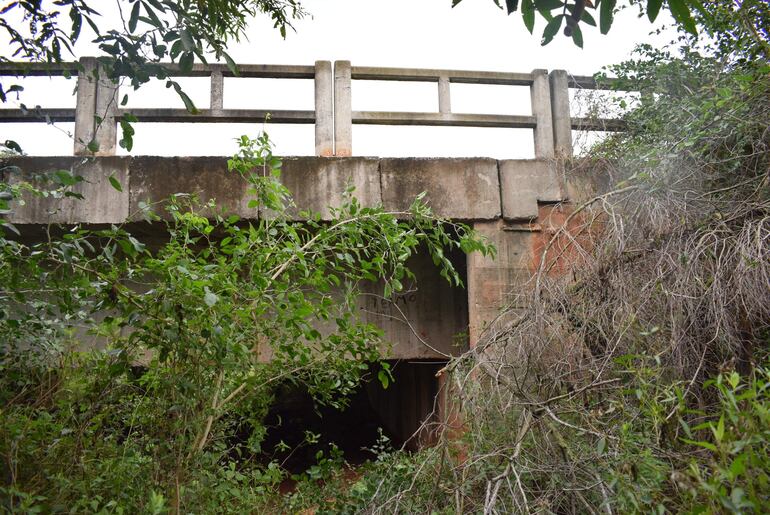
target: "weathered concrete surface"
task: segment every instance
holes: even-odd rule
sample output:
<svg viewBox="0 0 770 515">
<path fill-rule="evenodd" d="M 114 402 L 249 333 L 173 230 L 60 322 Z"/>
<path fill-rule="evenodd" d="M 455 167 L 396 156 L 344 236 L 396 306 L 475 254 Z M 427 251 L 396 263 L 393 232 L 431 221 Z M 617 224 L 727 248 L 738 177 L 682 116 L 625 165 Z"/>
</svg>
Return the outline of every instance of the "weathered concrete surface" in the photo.
<svg viewBox="0 0 770 515">
<path fill-rule="evenodd" d="M 536 219 L 538 202 L 554 203 L 563 200 L 559 163 L 534 159 L 498 161 L 485 158 L 447 159 L 402 158 L 398 159 L 288 157 L 283 160 L 282 182 L 293 192 L 296 206 L 288 214 L 298 220 L 301 209 L 319 212 L 325 221 L 331 217 L 329 206 L 340 206 L 347 186 L 355 186 L 355 196 L 366 206 L 382 205 L 391 211 L 406 211 L 419 193 L 426 192 L 425 200 L 439 216 L 467 221 L 494 220 L 502 217 L 508 220 Z M 197 195 L 203 203 L 214 198 L 219 209 L 249 219 L 257 218 L 261 214 L 249 206 L 248 183 L 236 173 L 227 171 L 225 157 L 164 157 L 142 156 L 81 158 L 67 157 L 30 157 L 8 158 L 0 163 L 10 181 L 18 181 L 23 175 L 28 181 L 45 170 L 68 169 L 87 178 L 74 189 L 86 197 L 86 201 L 50 199 L 29 200 L 29 206 L 19 206 L 9 219 L 17 223 L 43 224 L 48 222 L 71 224 L 119 223 L 139 211 L 139 202 L 161 203 L 174 194 L 180 193 Z M 123 191 L 116 191 L 107 180 L 111 176 L 120 181 Z M 8 167 L 21 169 L 7 172 Z"/>
<path fill-rule="evenodd" d="M 330 207 L 338 208 L 343 204 L 345 192 L 349 186 L 356 188 L 353 194 L 364 207 L 374 207 L 382 204 L 379 175 L 379 159 L 355 157 L 351 158 L 333 158 L 319 159 L 311 157 L 293 157 L 283 159 L 281 174 L 281 182 L 292 192 L 296 208 L 289 209 L 289 216 L 297 217 L 300 210 L 309 210 L 320 214 L 322 220 L 331 220 Z M 269 216 L 268 212 L 259 214 Z"/>
<path fill-rule="evenodd" d="M 484 158 L 449 159 L 397 158 L 380 160 L 380 169 L 382 185 L 383 205 L 387 210 L 406 211 L 419 193 L 426 192 L 425 200 L 437 215 L 465 220 L 491 220 L 499 217 L 501 212 L 500 195 L 500 187 L 496 160 Z"/>
<path fill-rule="evenodd" d="M 249 185 L 236 173 L 227 171 L 226 159 L 218 157 L 148 157 L 122 158 L 129 162 L 130 178 L 130 210 L 132 214 L 140 212 L 139 203 L 144 202 L 149 204 L 162 203 L 175 194 L 181 193 L 195 195 L 204 203 L 211 199 L 216 200 L 217 206 L 229 214 L 236 214 L 244 218 L 257 218 L 257 209 L 248 207 L 249 197 L 246 193 Z M 162 208 L 157 207 L 153 210 L 161 216 L 168 215 Z"/>
<path fill-rule="evenodd" d="M 390 359 L 446 359 L 451 356 L 457 356 L 468 349 L 468 341 L 465 335 L 468 325 L 468 305 L 466 289 L 452 287 L 442 278 L 427 252 L 422 251 L 408 259 L 407 265 L 415 275 L 415 281 L 404 281 L 404 290 L 387 298 L 383 297 L 383 285 L 379 283 L 361 283 L 361 293 L 356 302 L 361 320 L 379 327 L 383 332 L 383 356 Z M 331 334 L 337 329 L 334 320 L 324 321 L 312 320 L 313 327 L 325 336 Z M 267 362 L 272 359 L 273 351 L 269 343 L 259 344 L 258 355 L 260 360 Z M 465 259 L 461 253 L 454 251 L 449 256 L 460 273 L 464 273 Z M 343 295 L 341 290 L 331 295 L 341 299 Z"/>
<path fill-rule="evenodd" d="M 499 249 L 496 261 L 474 253 L 467 258 L 467 292 L 451 288 L 440 277 L 427 256 L 419 255 L 411 261 L 419 280 L 415 289 L 394 297 L 395 304 L 378 297 L 375 288 L 362 298 L 360 306 L 366 318 L 384 329 L 387 339 L 394 343 L 392 357 L 404 359 L 441 358 L 467 349 L 467 341 L 455 347 L 454 336 L 468 329 L 471 346 L 477 343 L 485 326 L 495 320 L 502 305 L 516 305 L 518 293 L 524 292 L 538 256 L 543 254 L 549 235 L 538 230 L 566 220 L 559 205 L 550 205 L 563 199 L 558 163 L 540 160 L 444 159 L 284 158 L 282 180 L 294 194 L 296 206 L 289 214 L 297 220 L 299 210 L 319 211 L 324 219 L 330 219 L 329 206 L 340 206 L 346 187 L 355 186 L 355 195 L 367 206 L 383 205 L 387 210 L 406 211 L 417 194 L 426 191 L 426 200 L 438 216 L 469 221 Z M 91 224 L 120 223 L 139 211 L 139 202 L 160 203 L 175 193 L 196 194 L 203 202 L 214 198 L 220 210 L 249 219 L 270 215 L 249 207 L 248 183 L 235 173 L 227 172 L 225 157 L 107 157 L 85 158 L 63 157 L 41 158 L 9 158 L 0 163 L 7 181 L 32 180 L 42 172 L 64 168 L 86 179 L 73 189 L 86 199 L 28 199 L 26 206 L 14 201 L 9 219 L 16 224 Z M 119 192 L 110 184 L 109 177 L 115 178 L 123 189 Z M 150 224 L 144 231 L 157 230 Z M 154 210 L 162 215 L 162 207 Z"/>
<path fill-rule="evenodd" d="M 125 159 L 112 157 L 91 158 L 75 157 L 19 157 L 11 160 L 0 162 L 3 180 L 11 184 L 28 181 L 42 189 L 51 190 L 56 187 L 56 183 L 46 180 L 45 176 L 62 169 L 74 176 L 81 176 L 83 180 L 71 188 L 72 192 L 82 195 L 85 200 L 69 197 L 60 198 L 25 196 L 25 204 L 14 202 L 12 206 L 12 213 L 6 217 L 14 224 L 84 223 L 97 224 L 123 223 L 129 215 L 129 195 L 128 191 L 129 175 L 128 164 Z M 109 176 L 117 180 L 123 191 L 119 191 L 110 184 Z"/>
<path fill-rule="evenodd" d="M 508 220 L 528 220 L 538 218 L 538 202 L 557 202 L 563 200 L 560 175 L 558 171 L 560 166 L 557 162 L 541 160 L 503 160 L 499 162 L 502 204 L 502 217 Z"/>
<path fill-rule="evenodd" d="M 491 222 L 474 222 L 474 229 L 497 247 L 497 255 L 494 260 L 475 252 L 468 256 L 467 267 L 468 300 L 469 310 L 469 338 L 471 347 L 476 347 L 487 328 L 494 330 L 503 327 L 506 321 L 497 318 L 503 307 L 515 307 L 520 304 L 520 294 L 524 293 L 531 275 L 533 233 L 523 227 L 507 227 L 503 220 Z"/>
<path fill-rule="evenodd" d="M 468 325 L 468 304 L 466 290 L 452 287 L 442 278 L 427 252 L 420 252 L 408 261 L 409 268 L 415 273 L 416 280 L 413 284 L 404 283 L 404 290 L 388 299 L 382 297 L 382 285 L 370 285 L 358 302 L 365 320 L 381 328 L 385 333 L 385 339 L 393 344 L 392 357 L 416 359 L 425 358 L 444 358 L 457 355 L 468 349 L 467 338 L 457 336 L 466 332 Z M 449 256 L 461 274 L 465 261 L 461 253 L 454 252 Z"/>
</svg>

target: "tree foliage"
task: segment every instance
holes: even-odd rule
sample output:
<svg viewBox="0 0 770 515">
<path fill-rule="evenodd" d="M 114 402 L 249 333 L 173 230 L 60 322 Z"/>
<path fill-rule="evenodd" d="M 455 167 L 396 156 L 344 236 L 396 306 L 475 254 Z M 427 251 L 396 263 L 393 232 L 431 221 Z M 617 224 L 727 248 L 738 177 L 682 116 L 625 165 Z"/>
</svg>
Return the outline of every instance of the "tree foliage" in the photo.
<svg viewBox="0 0 770 515">
<path fill-rule="evenodd" d="M 260 14 L 272 18 L 275 27 L 285 37 L 292 21 L 305 16 L 305 11 L 298 0 L 119 0 L 115 5 L 78 0 L 44 1 L 22 0 L 11 2 L 0 11 L 0 27 L 8 42 L 6 53 L 0 54 L 0 61 L 20 60 L 24 62 L 57 63 L 76 56 L 76 45 L 87 37 L 102 53 L 98 58 L 101 76 L 117 83 L 126 78 L 134 89 L 154 79 L 163 80 L 179 94 L 188 110 L 195 111 L 195 106 L 162 63 L 170 61 L 178 64 L 183 71 L 189 71 L 196 60 L 205 64 L 211 56 L 218 60 L 224 60 L 233 72 L 237 74 L 237 67 L 226 51 L 228 43 L 244 38 L 248 20 Z M 0 83 L 0 98 L 4 103 L 7 93 L 21 91 L 21 86 Z M 120 20 L 117 24 L 103 24 L 104 18 Z"/>
<path fill-rule="evenodd" d="M 379 286 L 385 299 L 402 290 L 412 277 L 408 261 L 418 250 L 429 252 L 445 279 L 457 287 L 462 282 L 444 249 L 493 252 L 465 226 L 438 219 L 419 198 L 405 212 L 386 212 L 380 207 L 363 207 L 348 190 L 344 204 L 332 210 L 331 222 L 306 212 L 302 222 L 290 222 L 286 215 L 292 199 L 279 180 L 280 164 L 265 134 L 255 139 L 241 137 L 239 152 L 227 166 L 247 181 L 251 208 L 271 213 L 253 224 L 219 211 L 213 202 L 202 205 L 186 195 L 176 195 L 164 207 L 142 204 L 140 214 L 168 236 L 164 242 L 152 243 L 120 226 L 92 230 L 78 227 L 29 246 L 4 237 L 0 242 L 0 400 L 0 452 L 5 480 L 0 490 L 4 510 L 140 512 L 164 508 L 197 512 L 252 510 L 286 474 L 279 465 L 259 459 L 266 429 L 262 420 L 279 386 L 288 384 L 306 390 L 318 404 L 342 406 L 364 377 L 388 383 L 387 346 L 380 329 L 362 320 L 356 302 L 362 285 Z M 69 185 L 79 180 L 61 172 Z M 54 192 L 68 189 L 55 183 Z"/>
<path fill-rule="evenodd" d="M 760 44 L 764 57 L 768 57 L 770 9 L 764 0 L 746 0 L 741 2 L 730 0 L 630 0 L 618 2 L 618 0 L 528 0 L 506 0 L 504 7 L 499 0 L 492 1 L 509 15 L 520 11 L 525 28 L 533 34 L 536 16 L 541 17 L 546 23 L 542 36 L 542 45 L 550 43 L 562 28 L 565 36 L 570 37 L 577 46 L 583 47 L 582 27 L 588 26 L 598 28 L 601 34 L 607 34 L 613 25 L 615 15 L 619 8 L 637 7 L 641 15 L 651 23 L 656 21 L 662 9 L 668 11 L 678 28 L 697 38 L 700 28 L 708 35 L 722 40 L 722 44 L 735 49 L 736 45 L 723 39 L 736 38 L 753 41 L 752 45 Z M 453 8 L 463 0 L 453 0 Z"/>
</svg>

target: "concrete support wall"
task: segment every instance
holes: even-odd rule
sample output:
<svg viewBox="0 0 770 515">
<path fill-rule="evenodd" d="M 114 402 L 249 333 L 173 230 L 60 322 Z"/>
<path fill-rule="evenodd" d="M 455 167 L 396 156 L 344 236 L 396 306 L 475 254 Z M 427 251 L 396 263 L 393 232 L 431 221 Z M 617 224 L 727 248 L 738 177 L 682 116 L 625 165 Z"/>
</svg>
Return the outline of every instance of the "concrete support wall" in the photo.
<svg viewBox="0 0 770 515">
<path fill-rule="evenodd" d="M 424 199 L 438 216 L 467 222 L 498 247 L 496 260 L 473 253 L 467 259 L 467 292 L 451 288 L 439 277 L 428 256 L 415 257 L 411 264 L 420 279 L 414 290 L 383 300 L 376 285 L 363 297 L 361 306 L 366 318 L 382 326 L 395 345 L 394 358 L 443 358 L 467 348 L 467 341 L 455 346 L 454 336 L 468 328 L 472 345 L 478 342 L 485 327 L 495 319 L 502 306 L 514 304 L 532 274 L 538 246 L 548 234 L 540 233 L 544 207 L 557 205 L 564 199 L 560 170 L 555 161 L 533 160 L 326 158 L 284 158 L 281 181 L 293 192 L 296 206 L 289 211 L 290 218 L 301 221 L 300 210 L 318 211 L 323 221 L 332 219 L 331 207 L 342 206 L 348 186 L 355 186 L 354 194 L 364 206 L 383 206 L 387 211 L 406 212 L 416 196 L 424 192 Z M 238 174 L 227 171 L 225 158 L 191 157 L 144 157 L 46 158 L 16 157 L 0 162 L 4 172 L 2 179 L 12 183 L 24 180 L 38 181 L 47 172 L 64 169 L 85 179 L 73 188 L 86 199 L 29 198 L 24 206 L 15 202 L 7 218 L 16 225 L 120 223 L 128 219 L 140 221 L 141 202 L 155 206 L 155 211 L 163 216 L 162 201 L 177 193 L 195 194 L 204 202 L 215 198 L 218 208 L 250 220 L 273 216 L 270 212 L 249 208 L 248 184 Z M 120 192 L 110 184 L 110 176 L 122 186 Z M 550 209 L 549 221 L 558 219 L 558 212 Z M 458 257 L 456 266 L 463 268 L 466 264 Z"/>
<path fill-rule="evenodd" d="M 497 247 L 497 255 L 495 259 L 475 253 L 468 256 L 467 267 L 467 275 L 469 314 L 469 345 L 474 348 L 487 330 L 496 330 L 502 328 L 507 321 L 498 317 L 503 307 L 516 307 L 520 302 L 520 296 L 524 291 L 531 276 L 533 234 L 534 227 L 526 225 L 508 225 L 502 220 L 488 222 L 477 222 L 473 224 L 474 229 Z"/>
</svg>

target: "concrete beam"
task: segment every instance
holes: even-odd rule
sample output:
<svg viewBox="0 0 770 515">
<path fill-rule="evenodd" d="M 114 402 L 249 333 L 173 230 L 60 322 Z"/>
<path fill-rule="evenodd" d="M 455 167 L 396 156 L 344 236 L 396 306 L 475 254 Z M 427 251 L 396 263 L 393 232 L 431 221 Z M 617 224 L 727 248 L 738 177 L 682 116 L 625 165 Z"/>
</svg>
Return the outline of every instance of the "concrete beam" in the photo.
<svg viewBox="0 0 770 515">
<path fill-rule="evenodd" d="M 219 209 L 223 209 L 229 214 L 235 214 L 246 219 L 254 219 L 258 217 L 257 208 L 248 208 L 248 203 L 251 198 L 246 192 L 248 188 L 247 182 L 236 173 L 227 171 L 226 159 L 221 157 L 161 157 L 148 156 L 130 158 L 130 212 L 134 214 L 139 212 L 139 202 L 154 203 L 163 203 L 174 194 L 181 193 L 195 195 L 204 203 L 211 199 L 215 199 Z M 153 210 L 163 217 L 168 217 L 164 209 L 159 206 Z"/>
<path fill-rule="evenodd" d="M 3 164 L 3 180 L 15 185 L 24 180 L 43 189 L 52 189 L 56 184 L 44 180 L 45 174 L 59 170 L 65 170 L 74 176 L 81 176 L 83 180 L 71 188 L 72 192 L 82 195 L 84 200 L 69 197 L 59 198 L 26 196 L 24 205 L 17 202 L 12 202 L 12 213 L 6 217 L 13 224 L 77 224 L 81 223 L 98 224 L 117 224 L 125 221 L 129 213 L 129 178 L 128 161 L 124 158 L 115 157 L 89 158 L 67 157 L 18 157 Z M 109 177 L 114 178 L 120 184 L 123 191 L 119 191 L 110 184 Z"/>
<path fill-rule="evenodd" d="M 534 160 L 503 160 L 499 162 L 502 205 L 502 216 L 507 220 L 530 220 L 538 217 L 538 202 L 557 202 L 563 200 L 561 182 L 560 165 L 553 161 Z"/>
<path fill-rule="evenodd" d="M 486 220 L 498 218 L 501 214 L 500 193 L 497 165 L 496 160 L 483 158 L 461 159 L 439 159 L 399 158 L 397 159 L 381 159 L 380 165 L 383 205 L 387 210 L 406 211 L 419 193 L 426 192 L 425 200 L 438 216 L 469 220 L 473 219 Z"/>
<path fill-rule="evenodd" d="M 281 173 L 281 181 L 292 193 L 296 207 L 289 210 L 289 217 L 298 218 L 299 211 L 308 210 L 320 213 L 322 221 L 332 219 L 330 207 L 338 208 L 343 204 L 345 192 L 350 186 L 355 188 L 353 194 L 364 207 L 375 207 L 382 203 L 379 173 L 379 158 L 332 158 L 322 159 L 310 157 L 284 158 Z M 269 213 L 260 212 L 260 216 L 270 216 Z"/>
<path fill-rule="evenodd" d="M 438 216 L 468 221 L 493 220 L 502 217 L 507 220 L 531 220 L 538 216 L 538 203 L 553 203 L 563 200 L 560 165 L 554 161 L 522 160 L 497 161 L 483 158 L 447 159 L 403 158 L 397 159 L 290 157 L 283 160 L 282 182 L 292 191 L 297 208 L 289 211 L 290 216 L 297 218 L 300 210 L 319 212 L 324 220 L 332 219 L 329 207 L 338 207 L 342 204 L 345 190 L 352 185 L 355 189 L 354 195 L 366 206 L 382 205 L 389 211 L 407 211 L 416 196 L 425 191 L 425 200 Z M 87 196 L 89 208 L 61 207 L 81 202 L 68 198 L 61 206 L 59 199 L 30 199 L 36 207 L 25 207 L 25 223 L 121 223 L 129 213 L 136 213 L 140 202 L 156 203 L 176 193 L 195 194 L 204 202 L 215 198 L 219 207 L 245 218 L 256 218 L 270 215 L 249 207 L 248 183 L 235 173 L 227 171 L 225 157 L 161 157 L 143 156 L 118 158 L 26 157 L 5 159 L 3 166 L 21 166 L 28 177 L 46 170 L 73 169 L 90 181 L 75 188 Z M 127 210 L 123 207 L 106 178 L 111 175 L 115 177 L 130 196 Z M 48 210 L 60 212 L 55 216 L 43 215 Z"/>
</svg>

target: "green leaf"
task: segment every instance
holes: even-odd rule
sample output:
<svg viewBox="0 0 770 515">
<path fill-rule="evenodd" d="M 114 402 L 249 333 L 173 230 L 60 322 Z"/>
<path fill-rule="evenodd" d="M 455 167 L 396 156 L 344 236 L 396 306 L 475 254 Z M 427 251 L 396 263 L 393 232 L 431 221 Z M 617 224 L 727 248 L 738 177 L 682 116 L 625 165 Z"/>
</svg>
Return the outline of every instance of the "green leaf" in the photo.
<svg viewBox="0 0 770 515">
<path fill-rule="evenodd" d="M 233 73 L 234 76 L 238 77 L 239 73 L 237 65 L 233 59 L 227 53 L 223 51 L 222 54 L 225 60 L 229 70 Z"/>
<path fill-rule="evenodd" d="M 730 475 L 732 476 L 732 480 L 734 480 L 739 476 L 743 474 L 746 468 L 745 464 L 747 456 L 742 453 L 736 457 L 733 461 L 730 466 Z"/>
<path fill-rule="evenodd" d="M 199 112 L 190 98 L 182 89 L 178 83 L 174 81 L 169 81 L 179 96 L 182 100 L 188 112 L 195 114 Z"/>
<path fill-rule="evenodd" d="M 522 2 L 521 9 L 523 20 L 526 27 L 530 34 L 534 33 L 533 32 L 535 19 L 535 11 L 534 7 L 533 0 L 523 0 Z"/>
<path fill-rule="evenodd" d="M 725 431 L 724 415 L 722 415 L 718 421 L 716 429 L 712 429 L 715 437 L 715 439 L 719 444 L 723 440 Z"/>
<path fill-rule="evenodd" d="M 696 441 L 687 439 L 683 439 L 684 442 L 693 445 L 699 446 L 715 452 L 717 451 L 717 449 L 715 445 L 709 442 L 705 441 Z"/>
<path fill-rule="evenodd" d="M 542 38 L 541 45 L 544 46 L 551 42 L 560 29 L 564 15 L 558 15 L 551 20 L 546 26 L 544 30 Z"/>
<path fill-rule="evenodd" d="M 62 186 L 66 187 L 73 186 L 78 183 L 84 181 L 82 176 L 73 175 L 67 170 L 57 170 L 54 174 Z"/>
<path fill-rule="evenodd" d="M 389 379 L 388 375 L 385 371 L 381 370 L 378 373 L 378 379 L 382 385 L 384 389 L 387 389 L 389 385 Z"/>
<path fill-rule="evenodd" d="M 582 32 L 579 25 L 576 24 L 573 28 L 572 37 L 574 44 L 580 48 L 583 48 L 583 39 Z"/>
<path fill-rule="evenodd" d="M 135 32 L 139 15 L 140 2 L 136 1 L 132 9 L 129 19 L 128 24 L 129 32 Z"/>
<path fill-rule="evenodd" d="M 120 183 L 115 177 L 114 175 L 109 175 L 108 179 L 112 187 L 119 192 L 123 191 L 122 187 Z"/>
<path fill-rule="evenodd" d="M 585 9 L 582 13 L 580 21 L 588 25 L 596 27 L 597 25 L 596 21 L 595 20 L 591 14 L 586 10 Z"/>
<path fill-rule="evenodd" d="M 192 69 L 194 60 L 194 56 L 193 52 L 183 52 L 179 60 L 179 65 L 180 69 L 184 72 L 190 72 Z"/>
<path fill-rule="evenodd" d="M 654 22 L 658 15 L 663 2 L 663 0 L 648 0 L 647 5 L 647 15 L 650 22 Z"/>
<path fill-rule="evenodd" d="M 613 22 L 614 15 L 614 11 L 616 4 L 616 0 L 601 0 L 600 11 L 600 32 L 603 34 L 607 34 L 610 29 Z"/>
<path fill-rule="evenodd" d="M 535 8 L 540 11 L 549 11 L 560 8 L 563 8 L 565 2 L 561 0 L 534 0 L 535 4 Z"/>
<path fill-rule="evenodd" d="M 506 0 L 506 3 L 507 13 L 510 14 L 514 12 L 518 9 L 519 0 Z"/>
<path fill-rule="evenodd" d="M 684 0 L 669 0 L 668 2 L 669 8 L 675 20 L 690 34 L 697 35 L 697 28 L 694 20 L 692 17 L 688 6 Z"/>
</svg>

